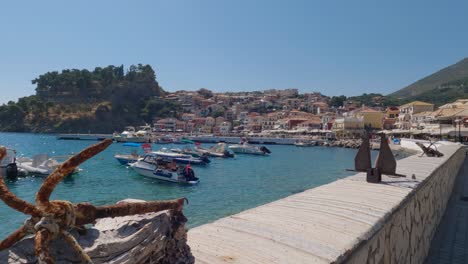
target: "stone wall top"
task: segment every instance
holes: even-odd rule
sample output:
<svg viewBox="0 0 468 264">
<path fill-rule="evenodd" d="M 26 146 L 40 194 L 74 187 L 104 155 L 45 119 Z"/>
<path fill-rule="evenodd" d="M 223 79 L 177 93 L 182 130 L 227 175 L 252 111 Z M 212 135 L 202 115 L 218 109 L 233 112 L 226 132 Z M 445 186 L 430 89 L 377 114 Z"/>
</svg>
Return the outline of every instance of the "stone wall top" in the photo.
<svg viewBox="0 0 468 264">
<path fill-rule="evenodd" d="M 438 148 L 445 155 L 440 158 L 422 157 L 416 155 L 397 161 L 397 173 L 407 175 L 407 178 L 391 178 L 383 175 L 382 184 L 372 184 L 365 181 L 366 174 L 361 173 L 287 197 L 283 199 L 261 206 L 191 229 L 188 234 L 188 242 L 197 263 L 323 263 L 340 262 L 382 228 L 395 211 L 406 203 L 431 177 L 438 168 L 460 150 L 460 144 L 446 144 Z"/>
</svg>

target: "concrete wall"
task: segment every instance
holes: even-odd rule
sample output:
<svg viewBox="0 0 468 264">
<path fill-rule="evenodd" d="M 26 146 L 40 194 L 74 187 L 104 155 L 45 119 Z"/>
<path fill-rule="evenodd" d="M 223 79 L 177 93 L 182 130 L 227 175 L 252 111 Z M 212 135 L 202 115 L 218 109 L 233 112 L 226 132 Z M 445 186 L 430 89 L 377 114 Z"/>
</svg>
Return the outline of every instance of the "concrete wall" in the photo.
<svg viewBox="0 0 468 264">
<path fill-rule="evenodd" d="M 407 175 L 407 178 L 392 178 L 384 175 L 381 184 L 372 184 L 365 181 L 366 174 L 361 173 L 260 206 L 189 230 L 188 242 L 197 263 L 422 263 L 429 249 L 431 240 L 444 211 L 452 189 L 456 175 L 465 158 L 465 151 L 460 145 L 447 143 L 438 148 L 445 155 L 439 158 L 414 155 L 397 162 L 397 173 Z"/>
<path fill-rule="evenodd" d="M 421 183 L 416 187 L 414 191 L 404 199 L 398 208 L 390 214 L 384 222 L 381 228 L 367 240 L 362 241 L 360 245 L 344 259 L 346 263 L 423 263 L 428 253 L 431 241 L 438 225 L 443 215 L 455 181 L 456 176 L 466 156 L 464 149 L 459 149 L 448 159 L 435 170 Z"/>
</svg>

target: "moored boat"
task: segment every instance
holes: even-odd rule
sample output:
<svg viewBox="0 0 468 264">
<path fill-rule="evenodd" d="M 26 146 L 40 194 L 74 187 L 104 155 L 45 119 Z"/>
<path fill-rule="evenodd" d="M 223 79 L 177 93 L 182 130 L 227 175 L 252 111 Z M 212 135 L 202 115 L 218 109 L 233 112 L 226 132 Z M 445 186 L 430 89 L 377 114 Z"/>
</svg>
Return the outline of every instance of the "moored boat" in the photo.
<svg viewBox="0 0 468 264">
<path fill-rule="evenodd" d="M 140 159 L 137 162 L 129 164 L 131 165 L 129 166 L 142 176 L 153 178 L 164 181 L 173 182 L 183 184 L 188 184 L 193 185 L 199 183 L 199 179 L 196 177 L 194 172 L 190 165 L 182 166 L 177 166 L 175 161 L 168 163 L 159 158 L 157 154 L 153 153 L 146 153 L 144 157 Z"/>
<path fill-rule="evenodd" d="M 307 147 L 316 146 L 318 144 L 317 141 L 315 141 L 299 140 L 295 142 L 294 145 L 298 147 Z"/>
<path fill-rule="evenodd" d="M 232 151 L 237 154 L 242 154 L 261 155 L 268 155 L 272 152 L 269 149 L 264 146 L 259 147 L 251 145 L 246 142 L 245 142 L 241 144 L 230 145 L 229 148 Z"/>
<path fill-rule="evenodd" d="M 70 156 L 54 157 L 50 157 L 46 154 L 37 154 L 31 158 L 25 157 L 20 157 L 16 159 L 16 164 L 19 169 L 25 172 L 25 174 L 39 176 L 46 176 L 50 174 L 64 162 L 59 162 L 59 159 L 66 160 Z M 77 167 L 71 174 L 78 173 L 81 169 Z"/>
<path fill-rule="evenodd" d="M 176 163 L 183 164 L 201 165 L 205 165 L 210 162 L 208 158 L 204 156 L 197 158 L 191 156 L 191 155 L 173 152 L 166 149 L 167 148 L 163 148 L 159 151 L 156 151 L 152 152 L 162 159 L 166 161 L 170 161 L 174 160 Z"/>
<path fill-rule="evenodd" d="M 229 149 L 225 143 L 219 143 L 207 149 L 203 148 L 198 144 L 196 144 L 195 148 L 197 152 L 210 156 L 215 157 L 227 158 L 231 158 L 235 156 L 234 155 Z"/>
<path fill-rule="evenodd" d="M 135 162 L 140 158 L 142 158 L 142 156 L 138 154 L 138 153 L 137 149 L 133 149 L 131 153 L 129 154 L 115 154 L 114 157 L 120 164 L 125 165 Z M 145 143 L 141 144 L 137 143 L 132 143 L 128 142 L 123 144 L 123 146 L 140 148 L 138 147 L 141 147 L 144 151 L 144 153 L 148 153 L 152 151 L 152 148 L 150 143 Z"/>
</svg>

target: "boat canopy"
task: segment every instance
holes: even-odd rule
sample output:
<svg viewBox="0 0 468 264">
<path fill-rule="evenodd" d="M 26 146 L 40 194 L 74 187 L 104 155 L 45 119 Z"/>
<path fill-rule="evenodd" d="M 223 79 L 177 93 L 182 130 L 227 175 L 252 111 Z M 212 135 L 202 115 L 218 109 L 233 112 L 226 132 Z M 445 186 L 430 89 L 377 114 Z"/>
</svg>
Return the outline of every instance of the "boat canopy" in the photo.
<svg viewBox="0 0 468 264">
<path fill-rule="evenodd" d="M 142 144 L 138 143 L 126 142 L 128 143 L 124 143 L 123 146 L 136 147 L 140 147 L 141 145 Z"/>
</svg>

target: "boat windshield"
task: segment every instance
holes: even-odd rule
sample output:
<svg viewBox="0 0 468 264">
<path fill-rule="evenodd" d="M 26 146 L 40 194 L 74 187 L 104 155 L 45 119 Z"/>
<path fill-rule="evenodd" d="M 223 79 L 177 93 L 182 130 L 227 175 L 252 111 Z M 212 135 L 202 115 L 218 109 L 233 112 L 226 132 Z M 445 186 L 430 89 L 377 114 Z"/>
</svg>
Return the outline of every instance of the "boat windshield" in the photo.
<svg viewBox="0 0 468 264">
<path fill-rule="evenodd" d="M 143 161 L 149 163 L 153 164 L 157 164 L 157 158 L 155 156 L 151 155 L 148 155 L 144 157 Z"/>
</svg>

